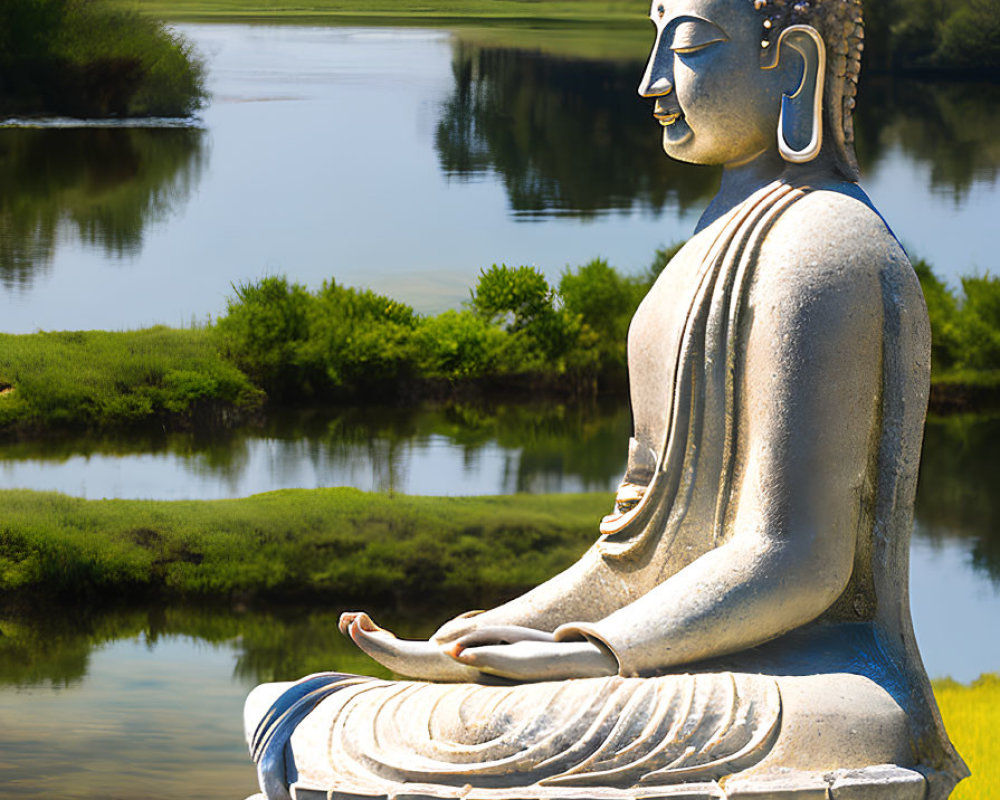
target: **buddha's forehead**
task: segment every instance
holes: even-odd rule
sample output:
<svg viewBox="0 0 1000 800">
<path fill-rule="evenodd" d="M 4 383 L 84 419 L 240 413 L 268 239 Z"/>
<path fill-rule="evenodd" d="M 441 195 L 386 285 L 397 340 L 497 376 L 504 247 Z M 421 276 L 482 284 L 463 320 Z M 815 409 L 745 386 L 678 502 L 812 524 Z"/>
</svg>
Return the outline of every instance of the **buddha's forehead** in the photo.
<svg viewBox="0 0 1000 800">
<path fill-rule="evenodd" d="M 756 23 L 756 14 L 752 0 L 652 0 L 650 13 L 653 18 L 657 18 L 660 5 L 664 10 L 664 18 L 668 19 L 683 16 L 693 16 L 706 19 L 727 30 L 731 27 Z"/>
</svg>

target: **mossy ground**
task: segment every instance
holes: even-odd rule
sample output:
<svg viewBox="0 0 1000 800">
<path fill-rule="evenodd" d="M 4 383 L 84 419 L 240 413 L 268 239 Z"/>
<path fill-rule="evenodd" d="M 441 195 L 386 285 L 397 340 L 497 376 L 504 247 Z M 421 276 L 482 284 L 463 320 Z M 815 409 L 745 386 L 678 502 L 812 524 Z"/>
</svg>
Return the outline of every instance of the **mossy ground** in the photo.
<svg viewBox="0 0 1000 800">
<path fill-rule="evenodd" d="M 341 603 L 364 601 L 411 608 L 425 603 L 479 607 L 526 590 L 572 563 L 597 536 L 597 521 L 609 509 L 612 497 L 605 494 L 438 498 L 365 493 L 351 488 L 279 491 L 236 500 L 200 501 L 83 500 L 55 493 L 16 490 L 0 492 L 0 594 L 13 600 L 37 597 L 58 602 L 96 602 L 131 597 L 280 601 L 320 598 Z"/>
</svg>

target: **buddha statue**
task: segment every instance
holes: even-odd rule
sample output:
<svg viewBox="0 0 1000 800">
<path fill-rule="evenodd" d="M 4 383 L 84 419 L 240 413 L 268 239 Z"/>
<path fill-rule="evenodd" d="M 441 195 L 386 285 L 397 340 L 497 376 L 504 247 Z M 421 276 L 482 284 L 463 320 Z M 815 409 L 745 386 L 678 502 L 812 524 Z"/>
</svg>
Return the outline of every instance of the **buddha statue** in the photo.
<svg viewBox="0 0 1000 800">
<path fill-rule="evenodd" d="M 594 544 L 573 566 L 523 595 L 490 610 L 462 613 L 425 641 L 400 640 L 361 611 L 343 614 L 340 629 L 373 658 L 409 680 L 393 681 L 333 673 L 255 688 L 246 704 L 246 730 L 267 800 L 315 798 L 446 798 L 458 800 L 717 798 L 945 798 L 968 771 L 946 737 L 913 636 L 907 597 L 909 536 L 929 381 L 929 324 L 919 285 L 903 250 L 858 184 L 851 122 L 863 40 L 860 0 L 653 0 L 650 14 L 657 36 L 638 92 L 652 101 L 666 155 L 689 162 L 724 165 L 720 188 L 690 239 L 665 268 L 632 319 L 627 339 L 632 425 L 626 473 Z"/>
</svg>

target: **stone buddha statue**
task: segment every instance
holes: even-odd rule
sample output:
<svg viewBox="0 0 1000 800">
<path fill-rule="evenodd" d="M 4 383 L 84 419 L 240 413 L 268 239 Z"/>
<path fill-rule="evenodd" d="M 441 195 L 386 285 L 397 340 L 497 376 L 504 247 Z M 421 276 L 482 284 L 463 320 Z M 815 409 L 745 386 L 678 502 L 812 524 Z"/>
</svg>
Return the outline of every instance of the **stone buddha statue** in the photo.
<svg viewBox="0 0 1000 800">
<path fill-rule="evenodd" d="M 340 629 L 373 658 L 411 680 L 393 681 L 332 673 L 256 688 L 246 703 L 246 730 L 266 798 L 461 798 L 468 800 L 714 798 L 945 798 L 967 770 L 947 739 L 914 641 L 907 597 L 909 536 L 929 381 L 929 325 L 920 289 L 904 251 L 857 183 L 851 120 L 863 41 L 860 0 L 652 0 L 656 38 L 639 92 L 652 100 L 666 155 L 689 162 L 724 165 L 721 186 L 692 236 L 664 270 L 632 319 L 627 339 L 633 427 L 625 476 L 595 543 L 572 567 L 509 603 L 451 619 L 427 641 L 400 640 L 359 611 L 342 615 Z"/>
</svg>

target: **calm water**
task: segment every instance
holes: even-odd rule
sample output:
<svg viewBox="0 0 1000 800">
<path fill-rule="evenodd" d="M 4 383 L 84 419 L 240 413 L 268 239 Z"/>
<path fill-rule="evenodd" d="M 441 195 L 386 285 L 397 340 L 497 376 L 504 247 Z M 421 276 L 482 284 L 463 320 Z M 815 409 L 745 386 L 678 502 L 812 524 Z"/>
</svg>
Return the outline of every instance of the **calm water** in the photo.
<svg viewBox="0 0 1000 800">
<path fill-rule="evenodd" d="M 632 63 L 563 59 L 507 49 L 473 47 L 445 31 L 203 25 L 182 27 L 208 60 L 214 101 L 196 128 L 0 128 L 0 318 L 6 331 L 180 325 L 222 312 L 232 284 L 280 271 L 313 287 L 331 276 L 348 285 L 367 285 L 432 311 L 463 302 L 480 268 L 495 262 L 536 264 L 551 276 L 600 255 L 627 271 L 645 267 L 657 246 L 686 238 L 715 187 L 716 171 L 672 163 L 658 150 L 659 128 L 634 92 L 645 51 L 639 44 Z M 951 281 L 968 272 L 998 269 L 991 231 L 1000 208 L 996 130 L 1000 122 L 1000 86 L 879 83 L 866 85 L 857 133 L 867 189 L 903 241 Z"/>
</svg>

